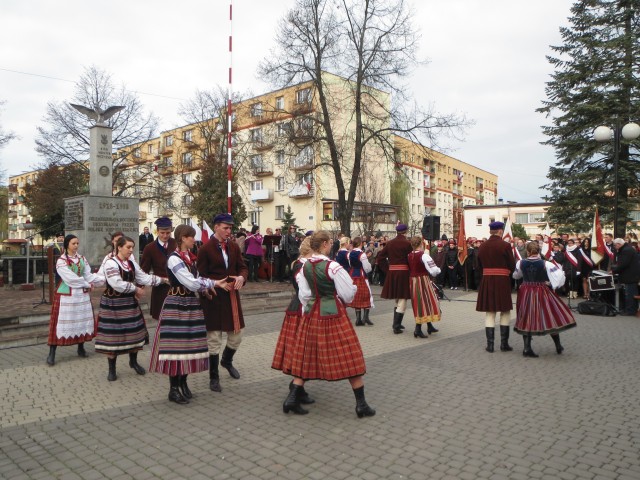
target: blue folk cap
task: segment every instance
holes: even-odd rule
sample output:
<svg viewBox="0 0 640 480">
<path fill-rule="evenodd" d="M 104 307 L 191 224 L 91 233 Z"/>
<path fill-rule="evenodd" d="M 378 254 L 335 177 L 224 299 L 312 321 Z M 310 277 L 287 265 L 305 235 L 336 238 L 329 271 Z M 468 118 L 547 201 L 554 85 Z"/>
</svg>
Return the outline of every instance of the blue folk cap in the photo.
<svg viewBox="0 0 640 480">
<path fill-rule="evenodd" d="M 408 226 L 405 224 L 401 223 L 397 225 L 396 224 L 395 230 L 398 232 L 403 232 L 408 230 Z"/>
<path fill-rule="evenodd" d="M 504 229 L 505 225 L 503 222 L 497 221 L 495 221 L 488 224 L 490 230 L 499 230 Z"/>
<path fill-rule="evenodd" d="M 305 236 L 309 237 L 309 236 L 313 235 L 314 231 L 312 230 L 310 230 L 306 232 Z"/>
<path fill-rule="evenodd" d="M 233 225 L 234 225 L 234 221 L 232 215 L 224 213 L 215 216 L 212 221 L 213 225 L 217 224 L 222 223 Z"/>
<path fill-rule="evenodd" d="M 172 220 L 167 217 L 160 217 L 154 222 L 157 228 L 172 228 Z"/>
</svg>

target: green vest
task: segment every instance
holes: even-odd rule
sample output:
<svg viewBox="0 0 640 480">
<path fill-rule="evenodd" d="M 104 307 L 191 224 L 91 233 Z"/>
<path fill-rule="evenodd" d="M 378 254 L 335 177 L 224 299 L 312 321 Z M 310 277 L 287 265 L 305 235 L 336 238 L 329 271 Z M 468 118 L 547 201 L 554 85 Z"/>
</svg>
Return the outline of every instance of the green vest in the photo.
<svg viewBox="0 0 640 480">
<path fill-rule="evenodd" d="M 303 269 L 303 273 L 310 287 L 311 291 L 314 295 L 307 305 L 305 313 L 309 313 L 316 305 L 319 301 L 319 312 L 320 316 L 335 316 L 339 314 L 336 297 L 336 292 L 335 285 L 329 277 L 327 273 L 327 269 L 329 261 L 323 260 L 318 262 L 307 261 L 304 265 Z"/>
<path fill-rule="evenodd" d="M 80 277 L 84 269 L 84 261 L 81 256 L 78 264 L 70 263 L 69 268 Z M 63 295 L 69 295 L 71 292 L 71 288 L 63 281 L 61 281 L 56 292 Z"/>
</svg>

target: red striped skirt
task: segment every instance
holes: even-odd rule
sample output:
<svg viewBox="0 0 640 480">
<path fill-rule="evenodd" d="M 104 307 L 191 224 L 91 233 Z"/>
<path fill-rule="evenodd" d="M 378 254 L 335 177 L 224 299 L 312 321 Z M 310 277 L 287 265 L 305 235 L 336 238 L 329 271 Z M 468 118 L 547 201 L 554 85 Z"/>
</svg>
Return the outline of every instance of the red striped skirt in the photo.
<svg viewBox="0 0 640 480">
<path fill-rule="evenodd" d="M 538 335 L 554 334 L 566 329 L 575 327 L 576 323 L 571 311 L 562 301 L 555 292 L 551 291 L 548 286 L 543 283 L 533 283 L 525 282 L 519 287 L 516 306 L 517 319 L 513 330 L 519 334 Z"/>
<path fill-rule="evenodd" d="M 286 374 L 291 374 L 291 354 L 295 344 L 296 336 L 300 321 L 301 315 L 299 311 L 297 312 L 286 311 L 279 336 L 277 342 L 271 366 L 273 369 L 280 370 Z"/>
<path fill-rule="evenodd" d="M 97 326 L 97 318 L 94 317 L 94 326 L 93 333 L 87 333 L 70 337 L 60 338 L 56 335 L 60 313 L 61 295 L 56 293 L 54 299 L 51 312 L 49 330 L 47 344 L 50 346 L 69 346 L 91 341 L 96 336 Z M 88 299 L 90 305 L 90 298 L 89 300 Z"/>
<path fill-rule="evenodd" d="M 357 291 L 352 302 L 348 306 L 353 308 L 362 309 L 368 309 L 372 308 L 371 293 L 368 283 L 367 279 L 364 277 L 356 277 L 352 279 L 354 284 L 357 287 Z"/>
<path fill-rule="evenodd" d="M 332 381 L 342 380 L 366 374 L 366 368 L 363 354 L 358 338 L 342 304 L 338 304 L 339 314 L 335 316 L 320 317 L 317 307 L 301 318 L 293 350 L 291 356 L 291 375 L 307 380 L 318 379 Z"/>
<path fill-rule="evenodd" d="M 429 322 L 438 322 L 441 318 L 441 313 L 437 296 L 434 289 L 431 281 L 427 275 L 423 275 L 410 278 L 411 294 L 411 302 L 416 323 L 421 324 Z"/>
</svg>

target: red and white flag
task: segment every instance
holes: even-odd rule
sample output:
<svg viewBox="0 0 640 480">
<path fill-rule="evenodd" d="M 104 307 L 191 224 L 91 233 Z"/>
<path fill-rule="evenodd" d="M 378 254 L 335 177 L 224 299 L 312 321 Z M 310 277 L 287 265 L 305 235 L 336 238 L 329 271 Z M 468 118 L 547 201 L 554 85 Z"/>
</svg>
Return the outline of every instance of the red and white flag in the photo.
<svg viewBox="0 0 640 480">
<path fill-rule="evenodd" d="M 203 233 L 199 226 L 198 227 L 197 223 L 192 221 L 192 225 L 191 225 L 194 229 L 196 233 L 195 234 L 194 239 L 197 241 L 202 241 L 202 233 Z"/>
<path fill-rule="evenodd" d="M 607 253 L 605 247 L 605 242 L 603 236 L 597 207 L 596 207 L 593 224 L 592 230 L 591 243 L 591 258 L 594 264 L 598 265 Z"/>
<path fill-rule="evenodd" d="M 203 244 L 207 243 L 207 242 L 212 235 L 213 237 L 213 232 L 204 219 L 203 221 L 202 219 L 202 226 L 203 224 L 202 233 L 202 242 Z"/>
<path fill-rule="evenodd" d="M 543 244 L 541 250 L 541 254 L 544 258 L 548 260 L 551 258 L 552 252 L 551 230 L 548 223 L 547 221 L 543 234 Z"/>
</svg>

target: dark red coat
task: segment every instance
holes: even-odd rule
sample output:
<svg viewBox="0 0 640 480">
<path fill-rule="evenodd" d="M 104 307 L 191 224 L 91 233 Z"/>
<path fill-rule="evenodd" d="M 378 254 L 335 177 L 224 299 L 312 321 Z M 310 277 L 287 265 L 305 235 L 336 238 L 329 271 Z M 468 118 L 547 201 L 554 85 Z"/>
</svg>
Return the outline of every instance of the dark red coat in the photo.
<svg viewBox="0 0 640 480">
<path fill-rule="evenodd" d="M 389 270 L 385 279 L 381 297 L 385 299 L 407 299 L 411 298 L 410 289 L 408 263 L 408 255 L 413 250 L 410 243 L 403 234 L 398 234 L 395 238 L 387 242 L 386 246 L 379 252 L 376 258 L 376 262 L 380 263 L 388 260 Z M 406 266 L 406 270 L 393 270 L 399 266 Z"/>
<path fill-rule="evenodd" d="M 488 240 L 482 243 L 478 250 L 478 262 L 483 271 L 483 275 L 478 292 L 476 310 L 486 312 L 505 312 L 513 309 L 511 291 L 511 275 L 515 269 L 515 260 L 513 255 L 512 246 L 497 235 L 492 235 Z M 500 270 L 504 270 L 504 274 L 494 274 Z"/>
<path fill-rule="evenodd" d="M 165 251 L 160 247 L 157 241 L 152 242 L 144 248 L 140 264 L 141 269 L 146 273 L 152 273 L 158 277 L 168 278 L 167 267 L 168 256 L 177 249 L 177 244 L 175 238 L 169 238 L 167 250 Z M 166 284 L 162 284 L 152 288 L 150 311 L 152 318 L 158 320 L 166 297 L 170 289 L 170 285 Z"/>
<path fill-rule="evenodd" d="M 241 250 L 235 242 L 229 240 L 227 244 L 230 267 L 226 268 L 219 241 L 213 236 L 209 241 L 198 250 L 197 259 L 197 267 L 201 276 L 220 281 L 228 276 L 241 276 L 248 279 L 248 269 L 243 259 Z M 219 331 L 230 332 L 234 331 L 233 318 L 230 295 L 235 295 L 237 300 L 240 327 L 244 328 L 244 321 L 240 301 L 239 291 L 228 292 L 216 287 L 212 301 L 202 296 L 201 302 L 204 313 L 207 331 Z"/>
</svg>

